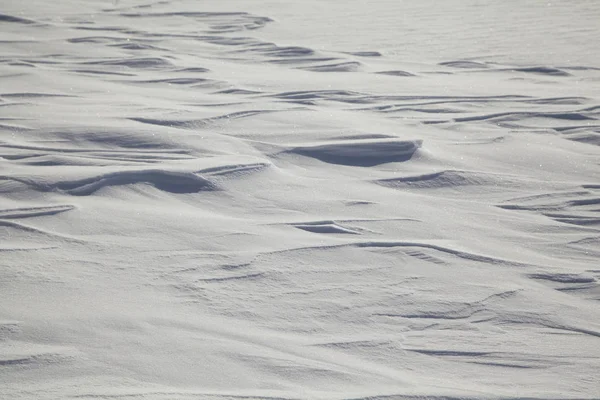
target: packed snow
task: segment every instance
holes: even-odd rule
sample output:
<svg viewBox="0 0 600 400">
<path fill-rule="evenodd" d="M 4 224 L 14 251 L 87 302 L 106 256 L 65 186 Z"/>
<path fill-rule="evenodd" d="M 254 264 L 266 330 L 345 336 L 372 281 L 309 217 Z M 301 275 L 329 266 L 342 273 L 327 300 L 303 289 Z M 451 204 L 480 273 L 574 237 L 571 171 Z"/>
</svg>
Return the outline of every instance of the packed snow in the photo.
<svg viewBox="0 0 600 400">
<path fill-rule="evenodd" d="M 0 10 L 0 399 L 324 399 L 599 399 L 600 395 L 600 61 L 600 2 L 593 0 L 552 1 L 250 0 L 194 1 L 101 0 L 3 1 Z"/>
</svg>

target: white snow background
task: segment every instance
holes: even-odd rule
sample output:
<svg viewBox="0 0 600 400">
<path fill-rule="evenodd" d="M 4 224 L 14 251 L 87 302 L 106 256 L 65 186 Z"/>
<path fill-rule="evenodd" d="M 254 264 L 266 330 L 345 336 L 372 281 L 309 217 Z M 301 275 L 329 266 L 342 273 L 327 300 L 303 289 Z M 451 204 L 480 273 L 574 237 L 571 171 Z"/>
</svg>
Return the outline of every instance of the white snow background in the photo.
<svg viewBox="0 0 600 400">
<path fill-rule="evenodd" d="M 0 399 L 418 399 L 599 399 L 600 393 L 600 1 L 541 1 L 243 0 L 211 1 L 5 0 L 0 2 Z"/>
</svg>

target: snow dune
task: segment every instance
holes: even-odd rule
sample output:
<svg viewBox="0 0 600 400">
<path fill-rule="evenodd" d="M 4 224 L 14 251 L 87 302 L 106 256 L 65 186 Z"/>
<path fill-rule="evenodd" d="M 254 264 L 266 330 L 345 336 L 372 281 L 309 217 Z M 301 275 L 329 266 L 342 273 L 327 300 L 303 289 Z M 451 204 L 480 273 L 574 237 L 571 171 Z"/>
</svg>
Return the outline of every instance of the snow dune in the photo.
<svg viewBox="0 0 600 400">
<path fill-rule="evenodd" d="M 389 1 L 224 2 L 103 0 L 34 1 L 4 4 L 1 12 L 0 63 L 0 397 L 8 399 L 442 399 L 597 399 L 600 392 L 600 92 L 600 62 L 594 39 L 599 36 L 600 6 L 595 2 Z"/>
</svg>

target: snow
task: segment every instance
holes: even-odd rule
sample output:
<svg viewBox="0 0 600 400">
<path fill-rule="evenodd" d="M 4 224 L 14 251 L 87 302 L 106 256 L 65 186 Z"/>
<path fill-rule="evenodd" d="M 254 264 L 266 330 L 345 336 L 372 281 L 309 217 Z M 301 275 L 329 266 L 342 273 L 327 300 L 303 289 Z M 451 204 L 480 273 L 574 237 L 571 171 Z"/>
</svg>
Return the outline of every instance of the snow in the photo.
<svg viewBox="0 0 600 400">
<path fill-rule="evenodd" d="M 1 11 L 0 60 L 0 399 L 420 399 L 597 399 L 600 392 L 600 149 L 600 59 L 595 38 L 600 35 L 600 3 L 582 0 L 543 2 L 502 1 L 241 1 L 34 0 L 4 4 Z"/>
</svg>

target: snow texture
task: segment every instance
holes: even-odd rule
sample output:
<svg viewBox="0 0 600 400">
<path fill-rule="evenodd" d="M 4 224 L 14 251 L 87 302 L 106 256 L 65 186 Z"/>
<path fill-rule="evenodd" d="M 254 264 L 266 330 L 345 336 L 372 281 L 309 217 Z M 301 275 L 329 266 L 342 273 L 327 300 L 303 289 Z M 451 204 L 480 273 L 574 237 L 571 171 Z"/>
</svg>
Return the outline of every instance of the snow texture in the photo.
<svg viewBox="0 0 600 400">
<path fill-rule="evenodd" d="M 430 0 L 266 1 L 31 0 L 2 2 L 0 21 L 0 399 L 321 399 L 325 400 L 394 399 L 599 399 L 600 393 L 600 167 L 600 2 L 593 0 L 552 1 Z"/>
</svg>

